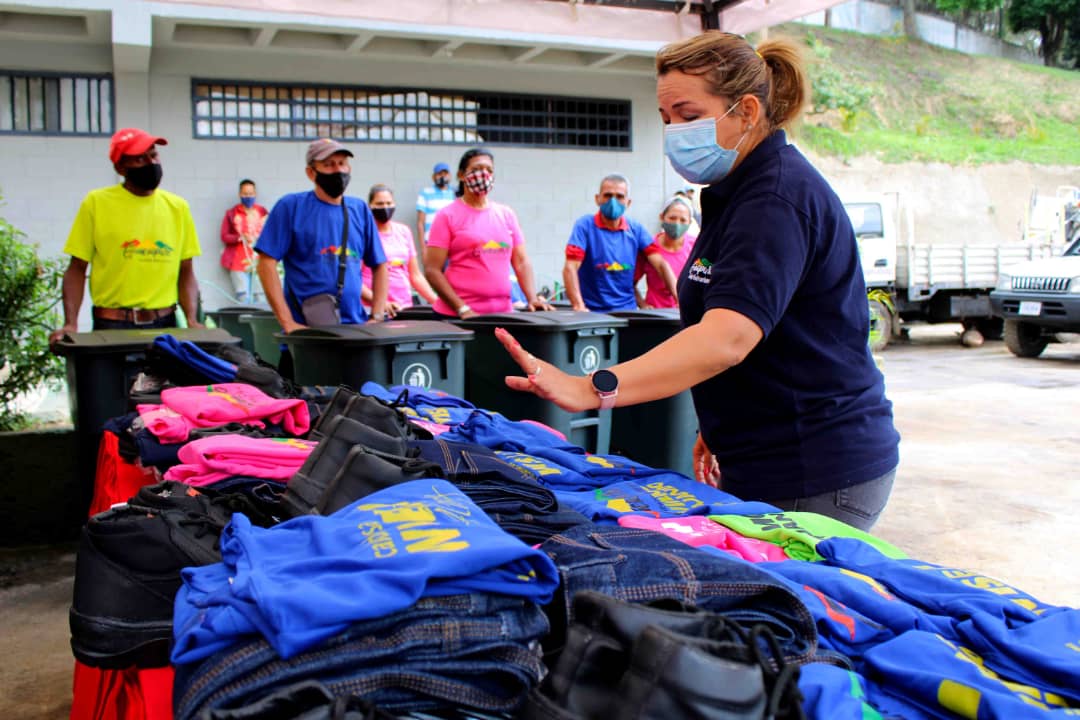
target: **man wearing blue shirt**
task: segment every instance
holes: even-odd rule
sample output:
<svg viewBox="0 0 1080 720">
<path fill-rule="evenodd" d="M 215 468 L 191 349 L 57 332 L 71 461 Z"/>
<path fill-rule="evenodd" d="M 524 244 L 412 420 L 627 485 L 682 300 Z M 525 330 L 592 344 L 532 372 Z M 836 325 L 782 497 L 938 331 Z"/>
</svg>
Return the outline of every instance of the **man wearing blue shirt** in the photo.
<svg viewBox="0 0 1080 720">
<path fill-rule="evenodd" d="M 640 253 L 657 270 L 671 294 L 677 297 L 675 276 L 645 228 L 639 223 L 623 215 L 631 203 L 628 180 L 620 174 L 610 174 L 603 179 L 594 200 L 599 209 L 596 214 L 583 216 L 575 224 L 567 244 L 563 276 L 568 298 L 574 310 L 606 312 L 637 309 L 637 301 L 634 289 L 634 270 Z"/>
<path fill-rule="evenodd" d="M 434 166 L 432 176 L 433 185 L 420 190 L 416 203 L 417 213 L 416 238 L 418 246 L 418 254 L 422 256 L 426 242 L 437 212 L 454 201 L 456 197 L 454 190 L 450 186 L 450 169 L 447 163 L 439 162 Z"/>
<path fill-rule="evenodd" d="M 346 197 L 344 193 L 350 179 L 352 152 L 333 139 L 319 139 L 310 144 L 306 154 L 306 174 L 314 185 L 313 190 L 285 195 L 274 205 L 255 248 L 259 255 L 257 270 L 268 301 L 283 330 L 287 333 L 305 326 L 303 303 L 311 298 L 325 294 L 336 298 L 339 321 L 346 324 L 362 323 L 369 318 L 361 302 L 361 262 L 372 269 L 372 321 L 384 318 L 388 284 L 388 273 L 381 243 L 372 213 L 362 200 Z M 285 264 L 284 290 L 276 269 L 279 261 Z M 343 285 L 339 280 L 342 253 L 346 259 Z M 342 232 L 345 217 L 349 222 L 347 234 Z"/>
</svg>

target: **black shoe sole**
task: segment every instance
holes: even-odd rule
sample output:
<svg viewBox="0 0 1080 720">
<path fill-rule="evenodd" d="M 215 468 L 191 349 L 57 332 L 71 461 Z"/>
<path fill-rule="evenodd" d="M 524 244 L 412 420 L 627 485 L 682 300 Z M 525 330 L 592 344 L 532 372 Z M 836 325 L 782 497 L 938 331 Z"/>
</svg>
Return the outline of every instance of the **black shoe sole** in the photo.
<svg viewBox="0 0 1080 720">
<path fill-rule="evenodd" d="M 91 617 L 80 614 L 72 608 L 69 612 L 69 621 L 72 635 L 71 645 L 74 656 L 79 662 L 92 667 L 107 669 L 120 669 L 129 667 L 152 668 L 168 666 L 173 629 L 171 620 L 132 623 L 112 618 Z"/>
</svg>

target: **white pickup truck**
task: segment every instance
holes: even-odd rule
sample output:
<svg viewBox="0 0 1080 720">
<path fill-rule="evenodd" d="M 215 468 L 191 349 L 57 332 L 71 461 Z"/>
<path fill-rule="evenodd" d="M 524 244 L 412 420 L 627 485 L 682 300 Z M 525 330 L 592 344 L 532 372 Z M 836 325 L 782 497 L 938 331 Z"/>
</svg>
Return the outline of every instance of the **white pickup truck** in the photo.
<svg viewBox="0 0 1080 720">
<path fill-rule="evenodd" d="M 981 244 L 916 242 L 911 212 L 903 206 L 895 193 L 843 198 L 855 231 L 868 292 L 871 316 L 870 344 L 874 351 L 882 349 L 899 334 L 901 321 L 921 320 L 932 323 L 961 322 L 967 330 L 975 329 L 986 338 L 1001 338 L 1003 321 L 993 314 L 990 297 L 1002 269 L 1024 261 L 1048 256 L 1052 250 L 1044 242 L 1036 241 L 996 245 Z"/>
</svg>

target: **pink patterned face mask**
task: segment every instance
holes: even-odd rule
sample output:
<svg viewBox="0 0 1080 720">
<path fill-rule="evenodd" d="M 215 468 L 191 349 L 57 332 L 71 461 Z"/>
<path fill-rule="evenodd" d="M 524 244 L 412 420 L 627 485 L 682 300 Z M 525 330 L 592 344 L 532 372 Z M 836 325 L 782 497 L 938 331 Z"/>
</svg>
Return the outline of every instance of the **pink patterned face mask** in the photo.
<svg viewBox="0 0 1080 720">
<path fill-rule="evenodd" d="M 469 172 L 464 176 L 463 181 L 468 190 L 477 195 L 486 195 L 492 189 L 494 182 L 494 177 L 493 173 L 485 169 L 480 169 Z"/>
</svg>

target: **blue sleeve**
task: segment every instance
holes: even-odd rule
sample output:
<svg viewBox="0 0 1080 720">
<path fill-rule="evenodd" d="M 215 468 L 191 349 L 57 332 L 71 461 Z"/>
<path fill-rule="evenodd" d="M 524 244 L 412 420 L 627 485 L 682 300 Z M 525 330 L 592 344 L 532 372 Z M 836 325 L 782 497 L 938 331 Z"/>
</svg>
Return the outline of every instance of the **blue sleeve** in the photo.
<svg viewBox="0 0 1080 720">
<path fill-rule="evenodd" d="M 704 299 L 705 310 L 724 308 L 740 313 L 756 323 L 767 337 L 781 319 L 801 283 L 811 255 L 809 222 L 805 214 L 799 211 L 789 202 L 770 193 L 743 201 L 724 230 L 718 253 L 711 268 L 711 280 Z"/>
<path fill-rule="evenodd" d="M 653 239 L 643 225 L 640 223 L 635 222 L 633 226 L 635 235 L 635 244 L 639 253 L 644 251 L 647 247 L 653 243 Z"/>
<path fill-rule="evenodd" d="M 376 225 L 372 214 L 366 203 L 358 200 L 353 209 L 363 240 L 363 263 L 369 267 L 373 268 L 386 262 L 385 256 Z"/>
<path fill-rule="evenodd" d="M 261 254 L 266 255 L 280 261 L 287 252 L 292 240 L 292 219 L 294 208 L 294 196 L 287 195 L 278 200 L 267 217 L 262 231 L 255 245 L 255 250 Z"/>
<path fill-rule="evenodd" d="M 589 239 L 587 222 L 592 222 L 592 216 L 585 216 L 577 221 L 572 229 L 570 237 L 568 241 L 568 246 L 574 246 L 586 251 L 588 250 L 588 239 Z"/>
</svg>

